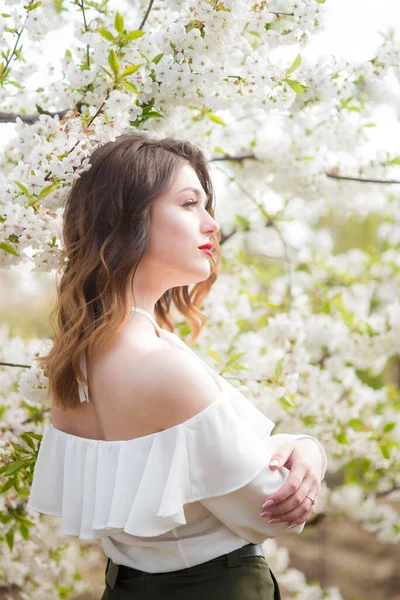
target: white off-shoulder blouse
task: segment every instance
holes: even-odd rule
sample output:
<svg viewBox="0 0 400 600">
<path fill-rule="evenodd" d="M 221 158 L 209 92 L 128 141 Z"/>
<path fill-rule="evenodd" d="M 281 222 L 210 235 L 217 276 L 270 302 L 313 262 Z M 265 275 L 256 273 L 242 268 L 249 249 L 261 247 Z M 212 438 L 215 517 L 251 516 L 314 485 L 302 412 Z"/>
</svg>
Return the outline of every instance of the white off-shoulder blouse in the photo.
<svg viewBox="0 0 400 600">
<path fill-rule="evenodd" d="M 289 472 L 285 467 L 273 471 L 268 466 L 272 455 L 285 441 L 312 436 L 283 434 L 271 435 L 274 424 L 233 386 L 197 356 L 178 336 L 161 328 L 150 313 L 138 308 L 131 308 L 149 317 L 162 338 L 186 350 L 196 357 L 218 382 L 220 392 L 216 400 L 199 413 L 184 422 L 164 430 L 137 438 L 118 441 L 93 440 L 66 433 L 48 424 L 45 428 L 38 455 L 27 508 L 36 512 L 61 517 L 62 533 L 88 540 L 100 539 L 106 555 L 115 562 L 151 573 L 175 571 L 202 563 L 251 543 L 261 543 L 268 538 L 303 531 L 304 524 L 288 530 L 288 523 L 268 523 L 268 519 L 260 517 L 262 503 L 286 481 Z M 79 382 L 81 401 L 90 401 L 86 383 Z M 324 465 L 323 478 L 327 465 L 326 453 L 317 439 L 311 438 L 319 445 Z"/>
</svg>

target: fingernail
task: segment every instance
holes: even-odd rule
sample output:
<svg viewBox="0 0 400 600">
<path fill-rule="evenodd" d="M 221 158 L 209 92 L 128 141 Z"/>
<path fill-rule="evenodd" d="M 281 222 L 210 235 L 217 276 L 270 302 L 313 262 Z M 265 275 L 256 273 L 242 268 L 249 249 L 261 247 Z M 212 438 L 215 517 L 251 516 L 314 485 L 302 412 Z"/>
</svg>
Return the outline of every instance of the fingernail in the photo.
<svg viewBox="0 0 400 600">
<path fill-rule="evenodd" d="M 297 523 L 294 523 L 290 525 L 289 524 L 289 528 L 296 527 L 297 525 Z"/>
<path fill-rule="evenodd" d="M 262 508 L 266 508 L 270 506 L 274 503 L 274 500 L 272 499 L 270 499 L 263 503 Z"/>
<path fill-rule="evenodd" d="M 279 460 L 275 459 L 274 459 L 270 461 L 270 465 L 273 466 L 278 466 L 280 464 Z"/>
<path fill-rule="evenodd" d="M 281 522 L 281 519 L 279 518 L 274 518 L 269 521 L 268 522 L 268 523 L 272 523 Z"/>
<path fill-rule="evenodd" d="M 260 516 L 268 516 L 272 514 L 270 511 L 265 511 L 261 513 Z"/>
</svg>

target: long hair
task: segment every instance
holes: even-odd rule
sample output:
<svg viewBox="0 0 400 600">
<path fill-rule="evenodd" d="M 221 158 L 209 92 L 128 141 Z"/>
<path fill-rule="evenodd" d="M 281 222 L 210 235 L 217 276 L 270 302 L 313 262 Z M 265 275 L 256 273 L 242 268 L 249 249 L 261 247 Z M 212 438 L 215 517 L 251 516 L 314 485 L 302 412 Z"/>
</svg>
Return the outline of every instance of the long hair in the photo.
<svg viewBox="0 0 400 600">
<path fill-rule="evenodd" d="M 150 226 L 151 205 L 173 182 L 181 167 L 189 163 L 194 169 L 207 196 L 206 210 L 214 217 L 214 192 L 206 158 L 200 150 L 188 141 L 170 138 L 155 139 L 142 132 L 121 134 L 116 140 L 97 146 L 89 158 L 90 169 L 82 172 L 72 185 L 63 203 L 62 244 L 60 263 L 61 278 L 56 284 L 56 302 L 50 316 L 51 325 L 55 331 L 52 348 L 48 354 L 37 359 L 48 378 L 49 394 L 54 402 L 65 410 L 79 406 L 79 399 L 76 377 L 81 381 L 86 380 L 80 368 L 80 359 L 84 351 L 89 358 L 94 348 L 103 349 L 126 323 L 131 315 L 129 296 L 133 277 L 146 248 Z M 194 285 L 189 294 L 188 286 L 178 286 L 166 291 L 155 304 L 155 314 L 158 324 L 171 332 L 175 328 L 169 311 L 172 302 L 192 327 L 191 344 L 195 341 L 208 318 L 198 309 L 218 277 L 217 270 L 220 260 L 220 230 L 212 238 L 215 255 L 210 259 L 211 271 L 207 279 Z"/>
</svg>

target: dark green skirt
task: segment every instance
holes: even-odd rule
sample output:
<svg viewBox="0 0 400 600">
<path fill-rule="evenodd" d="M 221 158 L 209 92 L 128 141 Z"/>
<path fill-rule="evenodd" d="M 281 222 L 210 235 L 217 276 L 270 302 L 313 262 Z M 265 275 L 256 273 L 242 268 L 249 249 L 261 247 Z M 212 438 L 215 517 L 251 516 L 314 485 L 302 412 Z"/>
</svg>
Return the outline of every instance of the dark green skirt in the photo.
<svg viewBox="0 0 400 600">
<path fill-rule="evenodd" d="M 150 573 L 126 567 L 119 571 L 118 576 L 112 588 L 106 581 L 106 587 L 101 600 L 281 600 L 278 584 L 264 557 L 258 556 L 240 556 L 239 549 L 206 562 L 192 567 L 164 573 Z"/>
</svg>

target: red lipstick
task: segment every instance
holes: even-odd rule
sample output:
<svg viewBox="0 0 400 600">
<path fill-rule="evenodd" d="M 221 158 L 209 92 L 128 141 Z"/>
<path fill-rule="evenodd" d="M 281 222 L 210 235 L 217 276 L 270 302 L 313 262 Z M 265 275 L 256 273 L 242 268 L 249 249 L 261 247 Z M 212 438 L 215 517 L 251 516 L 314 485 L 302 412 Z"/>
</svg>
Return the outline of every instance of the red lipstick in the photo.
<svg viewBox="0 0 400 600">
<path fill-rule="evenodd" d="M 212 246 L 212 243 L 208 243 L 199 247 L 199 249 L 203 251 L 209 255 L 211 258 L 212 256 L 211 250 Z"/>
</svg>

